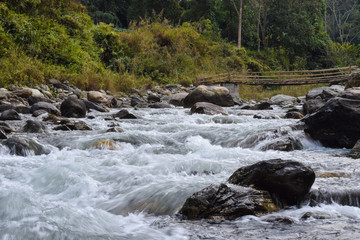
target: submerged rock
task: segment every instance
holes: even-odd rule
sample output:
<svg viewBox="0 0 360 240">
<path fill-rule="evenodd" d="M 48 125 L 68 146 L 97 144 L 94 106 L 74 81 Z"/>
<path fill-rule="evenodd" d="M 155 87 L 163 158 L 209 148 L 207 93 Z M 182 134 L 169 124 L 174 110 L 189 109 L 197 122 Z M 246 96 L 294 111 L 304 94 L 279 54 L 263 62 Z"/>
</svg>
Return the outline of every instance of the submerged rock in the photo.
<svg viewBox="0 0 360 240">
<path fill-rule="evenodd" d="M 149 107 L 152 108 L 158 109 L 163 108 L 173 108 L 173 106 L 167 103 L 161 102 L 157 102 L 150 104 Z"/>
<path fill-rule="evenodd" d="M 262 161 L 249 166 L 243 167 L 234 172 L 232 176 L 228 180 L 229 183 L 244 186 L 252 186 L 257 189 L 267 191 L 277 200 L 279 200 L 278 205 L 295 205 L 300 203 L 308 193 L 315 179 L 315 172 L 311 169 L 298 162 L 278 159 L 272 159 L 274 160 Z"/>
<path fill-rule="evenodd" d="M 262 191 L 250 188 L 226 185 L 222 184 L 220 185 L 212 185 L 194 194 L 188 198 L 180 210 L 179 213 L 189 220 L 206 219 L 221 219 L 232 220 L 247 215 L 253 215 L 258 216 L 279 210 L 272 200 L 270 195 L 266 191 Z"/>
<path fill-rule="evenodd" d="M 116 142 L 110 139 L 103 139 L 101 140 L 100 140 L 93 144 L 93 148 L 94 147 L 98 149 L 102 149 L 113 150 L 119 149 L 119 147 L 116 143 Z"/>
<path fill-rule="evenodd" d="M 228 115 L 228 112 L 223 108 L 214 104 L 206 102 L 198 102 L 193 105 L 190 112 L 192 113 L 190 114 L 199 113 L 197 114 L 215 115 L 217 114 Z"/>
<path fill-rule="evenodd" d="M 184 107 L 188 108 L 192 107 L 195 103 L 200 102 L 207 102 L 215 104 L 223 107 L 227 107 L 234 106 L 234 102 L 232 97 L 228 89 L 224 87 L 211 86 L 207 86 L 201 85 L 187 95 L 184 100 Z"/>
<path fill-rule="evenodd" d="M 51 151 L 45 148 L 33 139 L 16 137 L 12 137 L 2 142 L 6 146 L 10 149 L 10 154 L 22 156 L 26 156 L 34 154 L 35 155 L 49 154 L 50 152 Z"/>
<path fill-rule="evenodd" d="M 299 140 L 293 137 L 284 137 L 276 139 L 263 147 L 260 149 L 264 151 L 268 150 L 287 151 L 301 150 L 303 147 L 303 146 Z"/>
</svg>

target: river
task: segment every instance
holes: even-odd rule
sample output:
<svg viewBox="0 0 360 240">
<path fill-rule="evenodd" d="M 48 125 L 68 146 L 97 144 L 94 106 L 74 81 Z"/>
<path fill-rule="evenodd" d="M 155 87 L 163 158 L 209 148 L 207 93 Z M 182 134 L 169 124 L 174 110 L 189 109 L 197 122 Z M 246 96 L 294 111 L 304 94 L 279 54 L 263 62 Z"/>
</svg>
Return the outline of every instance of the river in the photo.
<svg viewBox="0 0 360 240">
<path fill-rule="evenodd" d="M 299 120 L 280 118 L 286 111 L 277 107 L 273 110 L 261 111 L 242 110 L 236 107 L 228 109 L 229 116 L 189 115 L 188 109 L 179 108 L 169 109 L 128 109 L 140 119 L 118 121 L 108 120 L 111 113 L 89 113 L 96 118 L 84 120 L 94 129 L 90 131 L 51 131 L 47 134 L 25 134 L 52 150 L 49 155 L 20 157 L 10 155 L 8 148 L 0 147 L 0 239 L 137 239 L 142 240 L 185 239 L 360 239 L 360 211 L 358 198 L 360 174 L 360 161 L 345 156 L 350 150 L 324 148 L 318 143 L 306 137 L 303 131 L 292 128 Z M 329 200 L 316 205 L 305 204 L 299 208 L 289 208 L 262 217 L 246 216 L 233 221 L 186 221 L 177 217 L 176 213 L 189 195 L 210 185 L 224 182 L 239 167 L 274 158 L 299 161 L 313 168 L 317 175 L 332 173 L 340 177 L 316 178 L 312 191 L 329 193 Z M 280 135 L 286 135 L 300 139 L 304 149 L 288 152 L 261 150 L 267 143 Z M 100 139 L 113 139 L 117 144 L 115 150 L 98 149 L 92 146 Z M 105 132 L 111 124 L 118 124 L 125 132 Z M 341 201 L 330 201 L 332 195 L 348 200 L 349 205 L 341 205 Z M 254 114 L 264 115 L 270 119 L 253 119 Z M 23 114 L 24 119 L 33 117 Z M 113 109 L 112 114 L 119 110 Z"/>
</svg>

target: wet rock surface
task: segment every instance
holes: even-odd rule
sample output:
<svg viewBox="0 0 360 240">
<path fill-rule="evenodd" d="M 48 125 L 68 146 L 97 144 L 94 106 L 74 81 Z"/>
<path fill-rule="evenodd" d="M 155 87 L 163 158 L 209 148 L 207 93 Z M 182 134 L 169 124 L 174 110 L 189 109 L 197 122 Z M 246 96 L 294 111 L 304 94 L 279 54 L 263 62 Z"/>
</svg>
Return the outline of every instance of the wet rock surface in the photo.
<svg viewBox="0 0 360 240">
<path fill-rule="evenodd" d="M 315 179 L 315 172 L 311 169 L 298 162 L 278 159 L 274 159 L 272 160 L 264 161 L 256 163 L 256 164 L 240 168 L 228 179 L 228 182 L 234 184 L 244 186 L 252 186 L 257 189 L 268 191 L 274 198 L 278 200 L 277 204 L 282 205 L 295 205 L 300 203 L 308 193 Z"/>
<path fill-rule="evenodd" d="M 215 115 L 217 114 L 228 115 L 228 112 L 223 108 L 214 104 L 206 102 L 197 102 L 192 106 L 191 111 L 190 109 L 191 114 L 197 113 L 198 114 Z"/>
<path fill-rule="evenodd" d="M 248 188 L 222 184 L 218 185 L 212 185 L 194 194 L 188 198 L 179 212 L 183 216 L 187 219 L 192 220 L 204 219 L 231 220 L 247 215 L 254 215 L 259 216 L 273 211 L 277 211 L 278 207 L 273 202 L 270 196 L 267 192 Z"/>
<path fill-rule="evenodd" d="M 23 137 L 12 137 L 3 141 L 2 144 L 8 147 L 10 151 L 10 154 L 22 156 L 26 156 L 34 154 L 35 155 L 49 154 L 51 152 L 50 151 L 37 142 L 35 140 Z"/>
</svg>

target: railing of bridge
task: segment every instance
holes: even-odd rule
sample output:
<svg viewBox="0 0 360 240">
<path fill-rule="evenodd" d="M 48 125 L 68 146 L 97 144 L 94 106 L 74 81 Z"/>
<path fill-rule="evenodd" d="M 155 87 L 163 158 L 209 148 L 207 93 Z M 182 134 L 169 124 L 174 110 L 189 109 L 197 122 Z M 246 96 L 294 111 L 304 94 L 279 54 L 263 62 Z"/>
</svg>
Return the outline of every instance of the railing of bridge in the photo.
<svg viewBox="0 0 360 240">
<path fill-rule="evenodd" d="M 249 72 L 245 73 L 235 72 L 231 72 L 215 75 L 199 78 L 196 79 L 195 85 L 207 85 L 225 83 L 234 83 L 252 85 L 301 85 L 308 84 L 331 83 L 337 83 L 347 81 L 349 77 L 350 73 L 358 68 L 355 66 L 348 67 L 315 70 L 293 71 L 262 72 Z"/>
</svg>

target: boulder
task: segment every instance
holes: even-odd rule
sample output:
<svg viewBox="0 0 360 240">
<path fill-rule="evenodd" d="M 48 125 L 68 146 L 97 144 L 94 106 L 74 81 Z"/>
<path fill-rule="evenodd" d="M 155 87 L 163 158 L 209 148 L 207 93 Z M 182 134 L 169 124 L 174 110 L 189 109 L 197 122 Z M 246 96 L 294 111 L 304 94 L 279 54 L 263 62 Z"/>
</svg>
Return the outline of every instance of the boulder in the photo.
<svg viewBox="0 0 360 240">
<path fill-rule="evenodd" d="M 167 103 L 163 102 L 156 102 L 149 105 L 150 108 L 158 108 L 156 109 L 165 108 L 173 108 L 173 106 Z"/>
<path fill-rule="evenodd" d="M 346 83 L 345 88 L 345 89 L 357 87 L 360 87 L 360 71 L 358 68 L 357 70 L 350 74 L 350 80 Z"/>
<path fill-rule="evenodd" d="M 274 105 L 278 105 L 283 107 L 287 106 L 291 106 L 297 103 L 298 103 L 298 99 L 296 97 L 280 94 L 278 95 L 276 95 L 270 98 L 270 103 Z"/>
<path fill-rule="evenodd" d="M 39 90 L 30 88 L 21 88 L 23 89 L 18 89 L 12 92 L 12 95 L 17 96 L 23 98 L 29 98 L 31 96 L 37 97 L 44 98 L 44 96 Z"/>
<path fill-rule="evenodd" d="M 21 118 L 17 111 L 13 109 L 8 109 L 10 110 L 3 111 L 0 116 L 0 120 L 4 121 L 9 120 L 21 120 Z"/>
<path fill-rule="evenodd" d="M 257 189 L 268 191 L 272 196 L 278 206 L 295 205 L 300 203 L 308 193 L 315 179 L 315 172 L 311 169 L 298 162 L 278 159 L 272 159 L 274 160 L 262 161 L 249 166 L 243 167 L 234 172 L 232 176 L 228 180 L 229 183 L 244 186 L 251 186 Z"/>
<path fill-rule="evenodd" d="M 32 114 L 33 117 L 37 117 L 43 115 L 44 114 L 48 114 L 48 112 L 42 109 L 41 109 L 34 111 Z"/>
<path fill-rule="evenodd" d="M 271 109 L 270 107 L 270 103 L 266 102 L 260 102 L 262 103 L 258 103 L 253 106 L 252 106 L 248 109 L 253 110 L 262 110 Z"/>
<path fill-rule="evenodd" d="M 285 116 L 284 117 L 284 118 L 291 119 L 302 119 L 304 116 L 303 112 L 301 110 L 297 109 L 289 109 L 291 110 L 287 111 Z"/>
<path fill-rule="evenodd" d="M 299 140 L 293 137 L 284 137 L 276 139 L 273 141 L 267 144 L 263 147 L 260 149 L 264 151 L 268 150 L 287 151 L 301 150 L 303 147 L 303 146 Z"/>
<path fill-rule="evenodd" d="M 352 148 L 360 137 L 360 100 L 350 99 L 337 97 L 331 99 L 322 107 L 314 113 L 306 116 L 303 120 L 306 125 L 305 132 L 309 134 L 313 139 L 318 140 L 326 147 L 343 148 Z"/>
<path fill-rule="evenodd" d="M 35 103 L 42 102 L 50 102 L 48 103 L 52 102 L 48 99 L 43 97 L 30 96 L 27 100 L 30 106 L 34 105 Z"/>
<path fill-rule="evenodd" d="M 11 94 L 11 92 L 4 88 L 0 88 L 0 99 L 7 99 Z"/>
<path fill-rule="evenodd" d="M 137 119 L 137 117 L 131 113 L 129 113 L 129 111 L 124 109 L 120 111 L 113 115 L 114 118 L 127 119 Z"/>
<path fill-rule="evenodd" d="M 108 110 L 100 105 L 89 101 L 84 99 L 81 101 L 83 101 L 85 105 L 87 110 L 91 110 L 89 109 L 95 110 L 101 112 L 108 112 Z"/>
<path fill-rule="evenodd" d="M 200 102 L 207 102 L 215 104 L 223 107 L 227 107 L 234 106 L 234 102 L 232 97 L 228 89 L 224 87 L 211 86 L 207 86 L 201 85 L 187 95 L 184 100 L 184 107 L 188 108 L 192 107 L 195 103 Z"/>
<path fill-rule="evenodd" d="M 98 91 L 89 91 L 87 94 L 87 99 L 92 102 L 102 104 L 107 104 L 112 101 L 110 100 L 114 97 L 108 95 L 104 93 L 102 93 Z"/>
<path fill-rule="evenodd" d="M 92 130 L 92 128 L 84 122 L 82 121 L 70 121 L 62 120 L 59 125 L 60 126 L 55 127 L 53 130 L 57 131 L 61 130 L 62 131 L 76 131 L 74 130 L 85 131 Z"/>
<path fill-rule="evenodd" d="M 12 137 L 3 141 L 3 145 L 7 146 L 10 150 L 10 154 L 22 156 L 35 155 L 49 154 L 50 152 L 49 150 L 45 148 L 33 139 L 16 137 Z"/>
<path fill-rule="evenodd" d="M 199 113 L 197 114 L 215 115 L 217 114 L 228 115 L 227 111 L 223 108 L 214 104 L 207 102 L 196 102 L 192 107 L 190 112 L 192 113 L 190 114 Z"/>
<path fill-rule="evenodd" d="M 85 103 L 81 100 L 74 96 L 71 96 L 66 99 L 66 100 L 62 102 L 61 107 L 60 105 L 61 114 L 63 117 L 74 118 L 84 118 L 86 115 L 86 107 Z"/>
<path fill-rule="evenodd" d="M 218 185 L 212 185 L 194 194 L 186 200 L 179 212 L 184 217 L 189 220 L 207 219 L 226 220 L 232 220 L 247 215 L 251 215 L 260 216 L 271 212 L 278 211 L 279 209 L 272 200 L 268 192 L 257 190 L 250 188 L 229 185 L 223 184 Z"/>
<path fill-rule="evenodd" d="M 178 93 L 171 96 L 170 103 L 171 104 L 175 106 L 184 106 L 184 100 L 188 94 L 188 93 L 183 92 L 185 93 Z"/>
<path fill-rule="evenodd" d="M 33 120 L 27 120 L 25 125 L 23 126 L 22 130 L 23 132 L 34 133 L 43 133 L 47 132 L 47 127 L 42 122 Z"/>
<path fill-rule="evenodd" d="M 0 107 L 0 113 L 7 110 L 11 109 L 15 109 L 15 106 L 14 106 L 10 104 L 1 104 Z"/>
<path fill-rule="evenodd" d="M 153 93 L 150 93 L 147 98 L 148 102 L 150 103 L 159 102 L 161 101 L 160 97 Z"/>
<path fill-rule="evenodd" d="M 146 108 L 148 107 L 148 103 L 144 101 L 144 100 L 140 98 L 135 96 L 131 96 L 131 101 L 130 105 L 133 107 L 142 108 Z"/>
<path fill-rule="evenodd" d="M 314 112 L 325 104 L 328 100 L 333 98 L 339 95 L 344 89 L 344 87 L 337 85 L 332 85 L 334 86 L 316 88 L 309 91 L 306 96 L 306 100 L 303 106 L 303 107 L 305 114 L 312 113 Z"/>
<path fill-rule="evenodd" d="M 38 110 L 44 110 L 51 114 L 58 115 L 60 115 L 60 111 L 52 104 L 47 102 L 38 102 L 34 104 L 33 104 L 30 109 L 31 113 L 33 113 Z"/>
<path fill-rule="evenodd" d="M 16 132 L 15 131 L 15 129 L 14 129 L 5 122 L 0 122 L 0 129 L 1 129 L 6 133 Z"/>
</svg>

